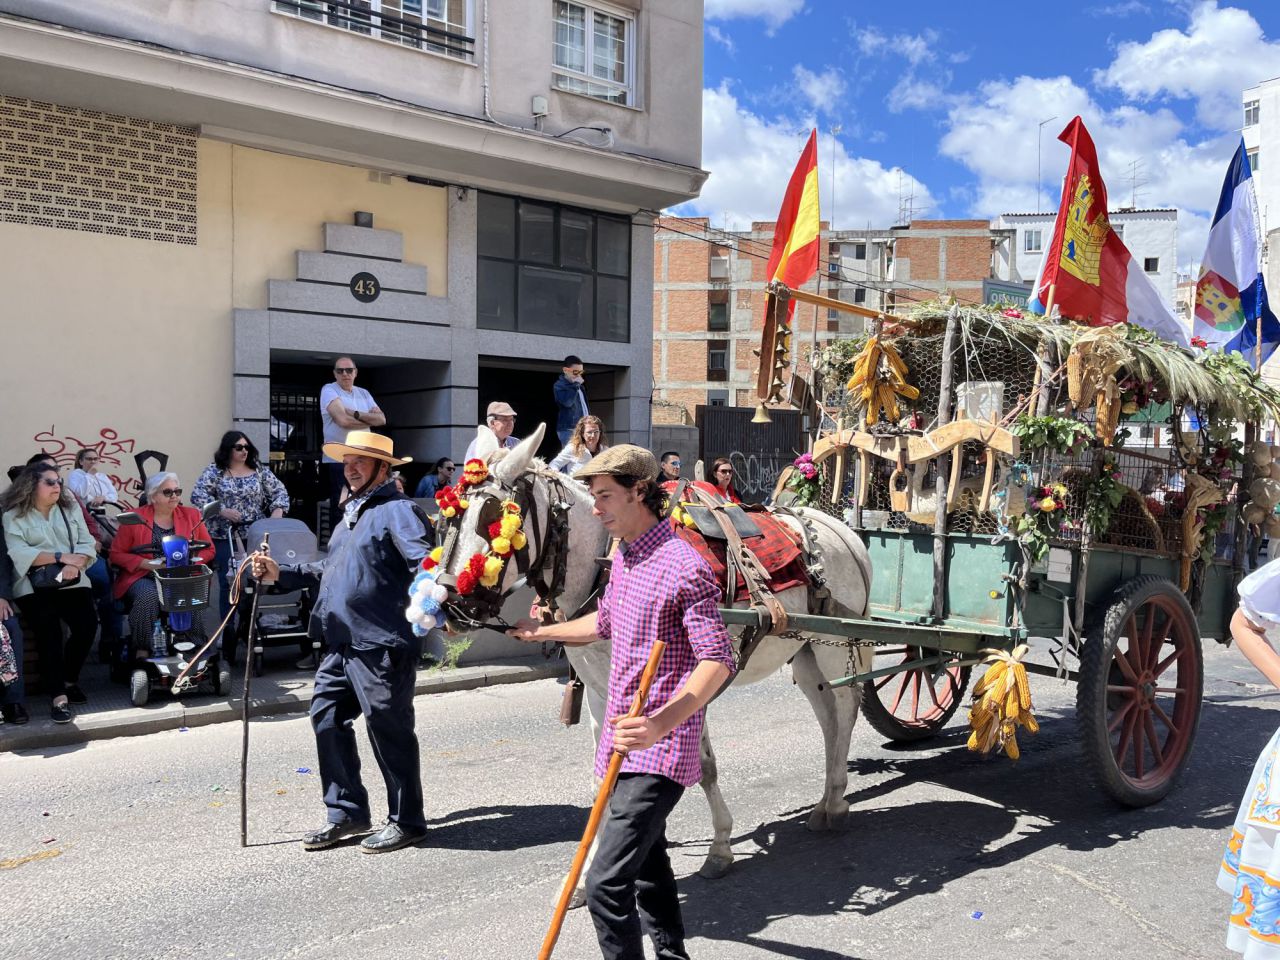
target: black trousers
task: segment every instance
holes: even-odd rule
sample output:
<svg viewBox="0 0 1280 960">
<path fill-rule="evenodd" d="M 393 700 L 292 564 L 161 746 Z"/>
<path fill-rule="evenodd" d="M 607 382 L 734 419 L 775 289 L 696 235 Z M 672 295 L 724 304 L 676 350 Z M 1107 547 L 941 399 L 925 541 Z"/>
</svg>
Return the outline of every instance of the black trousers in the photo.
<svg viewBox="0 0 1280 960">
<path fill-rule="evenodd" d="M 53 696 L 63 695 L 66 684 L 78 683 L 80 671 L 91 649 L 98 624 L 92 593 L 86 582 L 86 586 L 40 591 L 18 599 L 17 603 L 36 640 L 41 678 L 46 691 Z M 70 631 L 64 644 L 62 626 L 65 622 Z"/>
<path fill-rule="evenodd" d="M 395 649 L 388 648 L 327 650 L 318 667 L 310 713 L 317 744 L 320 774 L 330 823 L 369 822 L 371 818 L 368 795 L 359 775 L 361 766 L 352 725 L 356 716 L 363 714 L 374 754 L 386 784 L 389 819 L 410 831 L 426 830 L 419 752 L 414 726 L 413 694 L 419 650 L 414 646 Z"/>
<path fill-rule="evenodd" d="M 675 878 L 670 864 L 665 833 L 666 820 L 685 790 L 679 783 L 660 775 L 623 773 L 619 778 L 587 879 L 587 903 L 605 960 L 644 960 L 642 925 L 654 944 L 657 960 L 688 960 Z"/>
</svg>

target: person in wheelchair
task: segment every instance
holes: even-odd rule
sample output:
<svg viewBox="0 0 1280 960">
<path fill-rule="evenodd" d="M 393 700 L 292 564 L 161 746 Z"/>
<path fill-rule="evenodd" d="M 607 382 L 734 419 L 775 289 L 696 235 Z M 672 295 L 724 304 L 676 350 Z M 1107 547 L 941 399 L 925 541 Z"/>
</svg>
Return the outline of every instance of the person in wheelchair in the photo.
<svg viewBox="0 0 1280 960">
<path fill-rule="evenodd" d="M 150 654 L 155 621 L 162 616 L 152 572 L 166 565 L 161 542 L 165 536 L 174 535 L 191 540 L 208 540 L 199 511 L 180 502 L 183 492 L 178 475 L 170 471 L 152 475 L 145 483 L 146 504 L 135 511 L 146 524 L 122 526 L 111 545 L 110 562 L 118 570 L 114 587 L 114 598 L 125 601 L 130 625 L 130 659 L 146 659 Z M 216 611 L 211 603 L 196 622 L 194 632 L 207 639 L 217 627 Z M 213 563 L 215 551 L 211 545 L 192 553 L 191 562 Z"/>
</svg>

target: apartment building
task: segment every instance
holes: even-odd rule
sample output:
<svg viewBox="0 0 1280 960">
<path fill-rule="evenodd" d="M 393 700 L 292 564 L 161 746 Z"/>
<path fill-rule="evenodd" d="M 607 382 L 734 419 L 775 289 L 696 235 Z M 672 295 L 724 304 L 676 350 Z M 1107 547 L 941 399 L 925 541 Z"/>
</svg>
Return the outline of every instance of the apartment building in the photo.
<svg viewBox="0 0 1280 960">
<path fill-rule="evenodd" d="M 1139 209 L 1119 208 L 1108 213 L 1111 225 L 1150 278 L 1167 304 L 1174 305 L 1177 277 L 1177 226 L 1178 212 L 1176 208 L 1159 208 Z M 1007 232 L 1012 241 L 997 247 L 993 267 L 996 278 L 1003 281 L 1030 283 L 1034 281 L 1046 247 L 1052 240 L 1057 211 L 1033 213 L 1004 213 L 992 222 L 992 230 Z"/>
<path fill-rule="evenodd" d="M 87 444 L 110 449 L 108 471 L 128 486 L 134 450 L 160 450 L 189 482 L 205 464 L 224 429 L 242 428 L 302 490 L 314 477 L 319 445 L 318 393 L 339 353 L 356 358 L 360 380 L 382 406 L 398 450 L 419 460 L 461 455 L 489 400 L 505 399 L 519 410 L 518 433 L 555 417 L 550 387 L 565 355 L 576 352 L 587 363 L 589 399 L 615 439 L 647 442 L 652 364 L 653 213 L 697 195 L 701 185 L 702 3 L 695 0 L 358 0 L 225 0 L 219 3 L 140 4 L 114 0 L 8 0 L 0 17 L 0 270 L 9 294 L 10 392 L 34 400 L 13 406 L 0 455 L 18 463 L 35 445 L 62 452 Z M 26 326 L 16 349 L 14 323 Z"/>
</svg>

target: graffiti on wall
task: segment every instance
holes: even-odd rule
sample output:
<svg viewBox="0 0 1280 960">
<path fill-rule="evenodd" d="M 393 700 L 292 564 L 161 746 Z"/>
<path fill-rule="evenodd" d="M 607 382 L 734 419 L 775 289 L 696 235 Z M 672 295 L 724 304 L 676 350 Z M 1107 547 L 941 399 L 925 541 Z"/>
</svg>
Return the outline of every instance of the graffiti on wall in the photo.
<svg viewBox="0 0 1280 960">
<path fill-rule="evenodd" d="M 39 451 L 50 456 L 60 468 L 74 469 L 76 455 L 82 449 L 95 449 L 99 455 L 98 472 L 108 477 L 117 491 L 121 504 L 134 507 L 142 488 L 138 477 L 133 475 L 135 468 L 133 457 L 137 444 L 134 438 L 121 438 L 120 432 L 110 427 L 101 427 L 95 439 L 84 439 L 68 434 L 60 435 L 55 425 L 51 425 L 48 429 L 38 432 L 32 438 Z"/>
<path fill-rule="evenodd" d="M 751 502 L 762 502 L 771 497 L 780 474 L 794 459 L 794 454 L 775 449 L 771 452 L 761 452 L 745 453 L 741 451 L 733 451 L 727 455 L 734 472 L 734 488 L 742 499 Z"/>
</svg>

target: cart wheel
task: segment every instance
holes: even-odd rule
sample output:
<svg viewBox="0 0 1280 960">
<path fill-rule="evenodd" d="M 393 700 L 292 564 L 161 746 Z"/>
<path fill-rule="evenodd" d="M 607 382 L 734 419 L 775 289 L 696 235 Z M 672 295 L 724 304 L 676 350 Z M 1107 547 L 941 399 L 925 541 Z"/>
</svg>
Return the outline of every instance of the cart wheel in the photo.
<svg viewBox="0 0 1280 960">
<path fill-rule="evenodd" d="M 1158 576 L 1140 576 L 1121 585 L 1102 617 L 1089 628 L 1082 652 L 1077 699 L 1077 718 L 1088 764 L 1097 783 L 1117 802 L 1132 807 L 1148 806 L 1164 797 L 1171 789 L 1189 757 L 1202 706 L 1203 666 L 1198 625 L 1189 603 L 1173 582 Z"/>
<path fill-rule="evenodd" d="M 130 674 L 130 699 L 134 706 L 143 707 L 148 702 L 150 689 L 150 678 L 145 670 L 137 669 Z"/>
<path fill-rule="evenodd" d="M 862 712 L 874 729 L 889 740 L 897 742 L 919 741 L 932 737 L 951 719 L 961 703 L 970 678 L 970 667 L 945 664 L 940 666 L 918 668 L 863 682 Z M 904 664 L 928 654 L 917 647 L 903 647 L 899 662 Z"/>
</svg>

